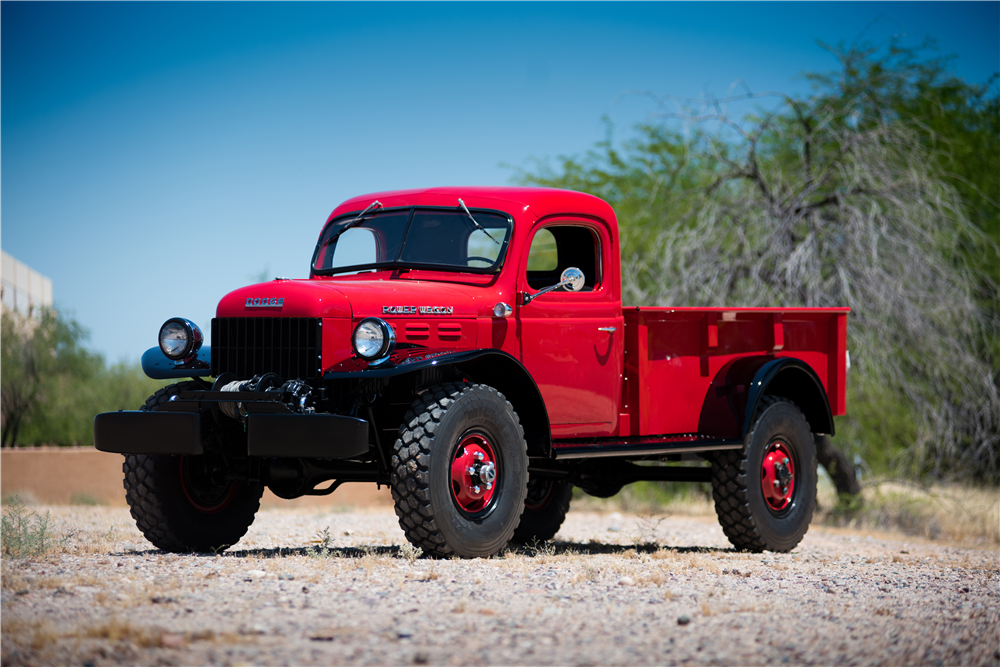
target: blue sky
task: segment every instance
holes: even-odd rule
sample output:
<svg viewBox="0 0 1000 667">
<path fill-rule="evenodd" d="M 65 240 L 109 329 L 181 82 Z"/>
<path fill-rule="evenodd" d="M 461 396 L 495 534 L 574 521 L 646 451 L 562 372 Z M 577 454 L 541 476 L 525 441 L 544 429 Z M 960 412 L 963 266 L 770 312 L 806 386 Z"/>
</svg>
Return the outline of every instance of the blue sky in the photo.
<svg viewBox="0 0 1000 667">
<path fill-rule="evenodd" d="M 1000 68 L 1000 2 L 978 3 L 433 3 L 0 3 L 0 241 L 4 250 L 53 279 L 56 307 L 68 310 L 92 333 L 90 346 L 111 360 L 139 358 L 166 318 L 185 315 L 207 328 L 219 298 L 260 275 L 306 277 L 313 245 L 327 215 L 342 200 L 368 191 L 449 184 L 506 184 L 514 167 L 531 167 L 531 159 L 581 153 L 606 136 L 603 114 L 614 120 L 616 140 L 656 110 L 646 98 L 620 93 L 633 89 L 680 95 L 722 94 L 739 78 L 755 90 L 808 91 L 800 72 L 835 70 L 836 60 L 815 42 L 851 41 L 875 18 L 867 36 L 876 43 L 898 34 L 914 46 L 928 34 L 938 41 L 940 54 L 956 54 L 955 71 L 970 82 L 982 82 Z"/>
</svg>

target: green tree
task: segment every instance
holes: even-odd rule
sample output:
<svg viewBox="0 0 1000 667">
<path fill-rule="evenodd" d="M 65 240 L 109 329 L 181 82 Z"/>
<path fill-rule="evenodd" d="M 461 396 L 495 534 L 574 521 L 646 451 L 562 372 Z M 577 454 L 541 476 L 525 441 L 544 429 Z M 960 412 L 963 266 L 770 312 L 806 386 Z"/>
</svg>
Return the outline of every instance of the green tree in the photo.
<svg viewBox="0 0 1000 667">
<path fill-rule="evenodd" d="M 44 404 L 52 398 L 52 385 L 66 377 L 86 380 L 100 363 L 100 358 L 81 347 L 80 343 L 87 334 L 74 320 L 60 318 L 53 309 L 42 309 L 37 317 L 23 316 L 18 312 L 5 309 L 2 314 L 2 383 L 0 393 L 4 419 L 1 442 L 5 446 L 18 442 L 21 431 L 44 412 Z"/>
<path fill-rule="evenodd" d="M 2 316 L 0 404 L 3 412 L 2 445 L 29 444 L 89 445 L 93 443 L 93 416 L 99 412 L 139 407 L 148 395 L 164 384 L 145 377 L 137 364 L 120 363 L 108 367 L 102 356 L 84 348 L 88 333 L 78 322 L 51 309 L 42 309 L 35 318 L 4 309 Z"/>
<path fill-rule="evenodd" d="M 948 149 L 974 143 L 984 124 L 972 123 L 940 143 L 913 117 L 930 90 L 972 115 L 980 113 L 986 90 L 942 78 L 941 69 L 892 44 L 886 52 L 866 49 L 843 55 L 843 73 L 811 77 L 819 89 L 809 100 L 779 96 L 779 108 L 734 118 L 723 110 L 760 97 L 749 93 L 715 101 L 652 97 L 663 108 L 662 121 L 637 127 L 637 138 L 616 149 L 609 139 L 581 158 L 562 158 L 559 167 L 518 172 L 516 179 L 524 183 L 581 189 L 606 198 L 616 207 L 622 227 L 623 283 L 627 302 L 652 305 L 851 306 L 849 342 L 853 366 L 849 381 L 849 416 L 838 423 L 837 445 L 882 470 L 1000 480 L 1000 396 L 994 342 L 998 331 L 996 283 L 984 269 L 997 263 L 997 247 L 971 217 L 979 209 L 957 188 Z"/>
</svg>

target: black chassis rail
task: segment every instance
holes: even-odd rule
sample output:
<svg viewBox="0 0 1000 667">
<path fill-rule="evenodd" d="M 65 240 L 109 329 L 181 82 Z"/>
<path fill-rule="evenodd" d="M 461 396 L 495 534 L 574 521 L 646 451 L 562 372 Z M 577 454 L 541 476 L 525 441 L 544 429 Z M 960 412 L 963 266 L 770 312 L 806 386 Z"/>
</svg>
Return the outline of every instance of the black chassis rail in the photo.
<svg viewBox="0 0 1000 667">
<path fill-rule="evenodd" d="M 260 457 L 346 459 L 362 456 L 369 451 L 368 422 L 354 417 L 322 413 L 301 414 L 293 412 L 272 394 L 264 392 L 226 392 L 206 390 L 181 392 L 155 411 L 121 411 L 98 414 L 94 419 L 95 447 L 101 451 L 125 454 L 199 455 L 205 451 L 203 433 L 206 419 L 213 419 L 222 426 L 238 426 L 237 422 L 223 415 L 220 408 L 221 403 L 239 403 L 246 416 L 247 455 Z"/>
</svg>

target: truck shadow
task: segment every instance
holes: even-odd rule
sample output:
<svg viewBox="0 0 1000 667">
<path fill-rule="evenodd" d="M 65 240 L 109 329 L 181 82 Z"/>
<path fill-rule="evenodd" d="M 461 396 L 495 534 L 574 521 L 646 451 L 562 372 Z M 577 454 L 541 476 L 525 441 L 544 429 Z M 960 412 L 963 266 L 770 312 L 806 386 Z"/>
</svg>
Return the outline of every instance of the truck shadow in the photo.
<svg viewBox="0 0 1000 667">
<path fill-rule="evenodd" d="M 636 554 L 648 554 L 663 552 L 679 554 L 737 553 L 736 549 L 729 547 L 681 546 L 667 546 L 651 543 L 622 545 L 605 543 L 597 541 L 581 542 L 554 541 L 527 545 L 511 544 L 495 557 L 500 559 L 513 556 L 532 558 L 543 557 L 603 555 L 632 556 Z M 285 547 L 250 549 L 231 549 L 215 553 L 192 553 L 184 555 L 197 558 L 247 558 L 278 559 L 290 557 L 301 557 L 355 559 L 370 557 L 384 557 L 413 560 L 413 552 L 409 545 L 378 545 L 340 546 L 333 543 L 326 546 L 320 544 L 301 547 Z M 108 554 L 114 556 L 145 556 L 166 555 L 170 552 L 155 549 L 148 549 Z"/>
</svg>

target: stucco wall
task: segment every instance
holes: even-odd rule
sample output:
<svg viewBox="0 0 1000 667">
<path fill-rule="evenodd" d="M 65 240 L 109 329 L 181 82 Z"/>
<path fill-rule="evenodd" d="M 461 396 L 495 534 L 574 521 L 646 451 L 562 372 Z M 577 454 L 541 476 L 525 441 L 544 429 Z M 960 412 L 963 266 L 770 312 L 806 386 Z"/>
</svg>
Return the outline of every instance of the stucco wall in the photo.
<svg viewBox="0 0 1000 667">
<path fill-rule="evenodd" d="M 33 448 L 29 449 L 5 449 L 0 452 L 0 491 L 5 497 L 16 494 L 31 503 L 63 505 L 87 501 L 110 505 L 125 505 L 125 495 L 122 483 L 122 456 L 100 452 L 92 448 Z M 379 490 L 372 484 L 347 483 L 330 496 L 301 498 L 291 501 L 282 500 L 266 490 L 261 503 L 264 507 L 329 506 L 392 506 L 390 491 L 384 486 Z"/>
</svg>

